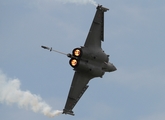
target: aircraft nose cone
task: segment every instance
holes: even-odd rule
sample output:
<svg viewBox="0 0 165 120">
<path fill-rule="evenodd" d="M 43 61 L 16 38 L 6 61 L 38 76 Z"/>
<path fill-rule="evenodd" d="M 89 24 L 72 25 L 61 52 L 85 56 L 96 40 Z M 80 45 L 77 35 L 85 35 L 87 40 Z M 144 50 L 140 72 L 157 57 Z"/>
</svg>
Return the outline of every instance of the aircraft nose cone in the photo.
<svg viewBox="0 0 165 120">
<path fill-rule="evenodd" d="M 111 63 L 109 62 L 104 64 L 106 64 L 106 66 L 107 67 L 103 68 L 106 72 L 112 72 L 117 70 L 117 68 Z"/>
<path fill-rule="evenodd" d="M 112 71 L 116 71 L 117 69 L 112 63 Z"/>
</svg>

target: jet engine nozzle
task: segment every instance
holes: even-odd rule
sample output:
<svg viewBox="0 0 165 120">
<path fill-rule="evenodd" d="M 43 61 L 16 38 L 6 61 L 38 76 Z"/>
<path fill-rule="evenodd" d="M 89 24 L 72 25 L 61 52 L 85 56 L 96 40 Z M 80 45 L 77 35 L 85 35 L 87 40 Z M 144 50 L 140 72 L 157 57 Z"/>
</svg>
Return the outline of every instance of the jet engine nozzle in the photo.
<svg viewBox="0 0 165 120">
<path fill-rule="evenodd" d="M 77 65 L 78 67 L 78 60 L 74 58 L 71 58 L 69 62 L 72 67 L 75 68 Z"/>
<path fill-rule="evenodd" d="M 82 52 L 81 48 L 75 48 L 72 52 L 73 56 L 77 57 L 81 57 L 82 56 Z"/>
</svg>

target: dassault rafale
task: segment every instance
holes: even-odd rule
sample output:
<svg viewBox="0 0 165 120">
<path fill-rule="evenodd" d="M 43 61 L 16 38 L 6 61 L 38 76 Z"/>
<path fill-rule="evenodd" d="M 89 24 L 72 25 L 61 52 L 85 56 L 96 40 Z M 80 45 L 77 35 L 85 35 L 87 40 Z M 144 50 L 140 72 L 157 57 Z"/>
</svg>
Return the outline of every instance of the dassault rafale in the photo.
<svg viewBox="0 0 165 120">
<path fill-rule="evenodd" d="M 72 54 L 67 54 L 54 50 L 51 48 L 44 46 L 40 46 L 45 49 L 46 49 L 66 55 L 70 58 L 69 64 L 73 67 L 75 72 L 74 75 L 69 92 L 65 106 L 63 110 L 63 114 L 75 115 L 74 114 L 74 112 L 72 110 L 83 94 L 87 89 L 88 88 L 88 84 L 90 80 L 96 77 L 100 77 L 102 78 L 105 72 L 112 72 L 118 69 L 111 63 L 109 61 L 109 55 L 106 54 L 101 47 L 101 42 L 104 41 L 104 12 L 105 12 L 110 9 L 101 6 L 103 5 L 98 5 L 96 9 L 97 9 L 95 15 L 90 29 L 85 42 L 84 44 L 85 45 L 78 48 L 73 49 Z"/>
</svg>

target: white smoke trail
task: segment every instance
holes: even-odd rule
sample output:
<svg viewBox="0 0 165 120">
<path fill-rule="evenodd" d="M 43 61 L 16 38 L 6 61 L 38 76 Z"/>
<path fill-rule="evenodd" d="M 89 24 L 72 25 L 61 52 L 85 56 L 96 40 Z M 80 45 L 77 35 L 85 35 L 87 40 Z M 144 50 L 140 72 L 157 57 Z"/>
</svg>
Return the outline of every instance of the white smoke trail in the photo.
<svg viewBox="0 0 165 120">
<path fill-rule="evenodd" d="M 97 6 L 98 5 L 96 1 L 94 0 L 55 0 L 57 1 L 67 3 L 67 2 L 79 4 L 85 4 L 89 3 L 94 5 Z"/>
<path fill-rule="evenodd" d="M 53 117 L 62 113 L 63 112 L 58 110 L 52 111 L 51 107 L 42 100 L 41 97 L 38 96 L 34 94 L 32 94 L 28 91 L 21 91 L 20 88 L 20 81 L 17 79 L 10 79 L 0 71 L 0 103 L 12 104 L 14 103 L 18 104 L 19 107 L 24 108 L 30 108 L 32 111 L 37 112 L 43 113 L 45 115 L 49 117 Z"/>
</svg>

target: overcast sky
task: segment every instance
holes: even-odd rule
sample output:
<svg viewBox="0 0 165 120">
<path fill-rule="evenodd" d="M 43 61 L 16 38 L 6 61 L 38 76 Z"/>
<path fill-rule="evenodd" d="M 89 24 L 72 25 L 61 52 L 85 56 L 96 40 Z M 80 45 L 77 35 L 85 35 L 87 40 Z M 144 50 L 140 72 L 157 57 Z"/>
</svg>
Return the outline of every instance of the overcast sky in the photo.
<svg viewBox="0 0 165 120">
<path fill-rule="evenodd" d="M 106 73 L 103 78 L 97 78 L 90 81 L 89 87 L 73 110 L 76 116 L 65 115 L 61 115 L 54 118 L 49 118 L 40 113 L 36 113 L 27 108 L 26 109 L 18 107 L 17 104 L 8 104 L 5 102 L 0 103 L 0 120 L 47 120 L 51 119 L 64 120 L 146 120 L 165 120 L 165 31 L 165 0 L 140 0 L 136 1 L 128 0 L 97 0 L 98 3 L 110 9 L 105 15 L 105 39 L 101 46 L 105 52 L 110 55 L 110 61 L 117 67 L 117 71 L 110 73 Z M 62 110 L 65 104 L 74 72 L 68 63 L 69 59 L 65 56 L 42 49 L 40 46 L 45 45 L 66 53 L 70 53 L 76 47 L 82 46 L 84 44 L 96 10 L 95 5 L 89 4 L 70 3 L 65 0 L 0 0 L 0 76 L 5 76 L 11 80 L 18 78 L 21 84 L 20 89 L 23 91 L 29 91 L 33 94 L 38 95 L 55 110 Z"/>
</svg>

